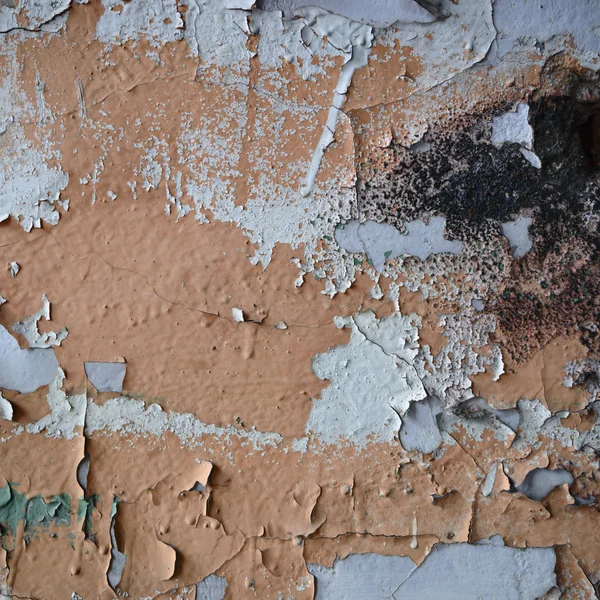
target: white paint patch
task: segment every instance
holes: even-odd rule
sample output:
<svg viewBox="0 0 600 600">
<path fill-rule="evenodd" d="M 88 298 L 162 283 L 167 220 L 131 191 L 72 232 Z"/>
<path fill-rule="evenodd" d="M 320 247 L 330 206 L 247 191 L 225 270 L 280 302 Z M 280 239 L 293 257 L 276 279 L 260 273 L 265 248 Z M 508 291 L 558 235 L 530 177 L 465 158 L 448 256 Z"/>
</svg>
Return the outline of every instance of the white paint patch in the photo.
<svg viewBox="0 0 600 600">
<path fill-rule="evenodd" d="M 427 224 L 420 220 L 411 221 L 405 223 L 407 234 L 402 234 L 392 225 L 371 221 L 361 224 L 355 220 L 349 221 L 342 227 L 337 229 L 335 234 L 336 240 L 341 247 L 350 252 L 364 252 L 372 262 L 375 269 L 379 272 L 383 271 L 386 260 L 391 259 L 404 255 L 414 256 L 423 261 L 433 254 L 447 253 L 460 254 L 464 245 L 459 241 L 448 241 L 444 236 L 446 218 L 434 215 Z"/>
<path fill-rule="evenodd" d="M 182 39 L 184 23 L 178 10 L 176 0 L 132 0 L 128 1 L 120 0 L 102 0 L 104 12 L 96 24 L 96 39 L 104 43 L 113 44 L 118 44 L 129 41 L 138 41 L 143 37 L 149 41 L 152 46 L 157 47 L 169 42 L 174 42 Z"/>
<path fill-rule="evenodd" d="M 322 159 L 326 150 L 334 140 L 335 132 L 339 118 L 346 100 L 346 94 L 350 86 L 355 70 L 366 66 L 372 45 L 373 33 L 370 26 L 353 22 L 315 7 L 308 7 L 296 11 L 296 15 L 304 19 L 309 27 L 321 38 L 326 38 L 331 45 L 344 53 L 345 63 L 341 70 L 334 94 L 334 96 L 321 137 L 313 154 L 305 182 L 301 190 L 302 196 L 306 197 L 311 194 Z"/>
<path fill-rule="evenodd" d="M 408 409 L 410 402 L 425 398 L 426 393 L 413 365 L 418 349 L 418 316 L 406 317 L 396 313 L 379 321 L 370 310 L 352 317 L 337 319 L 337 327 L 351 327 L 351 336 L 349 344 L 331 348 L 325 353 L 316 355 L 312 362 L 312 369 L 316 376 L 323 380 L 329 379 L 331 383 L 321 394 L 321 399 L 313 399 L 313 406 L 306 427 L 307 434 L 317 436 L 320 441 L 329 444 L 337 444 L 347 441 L 361 448 L 369 442 L 392 442 L 400 424 L 399 415 Z"/>
<path fill-rule="evenodd" d="M 63 27 L 66 21 L 67 12 L 71 4 L 71 0 L 55 0 L 51 1 L 35 0 L 16 0 L 12 3 L 0 3 L 0 33 L 4 33 L 14 29 L 24 29 L 28 31 L 57 31 Z"/>
<path fill-rule="evenodd" d="M 72 439 L 81 434 L 76 429 L 83 428 L 86 411 L 86 394 L 81 394 L 69 396 L 61 389 L 65 376 L 64 372 L 59 368 L 49 387 L 47 395 L 47 400 L 51 411 L 50 414 L 37 421 L 26 426 L 26 432 L 33 434 L 45 432 L 46 437 Z"/>
<path fill-rule="evenodd" d="M 521 144 L 527 148 L 531 148 L 533 144 L 533 130 L 528 120 L 529 111 L 529 107 L 527 103 L 519 103 L 514 110 L 494 118 L 492 124 L 492 132 L 491 141 L 495 144 L 501 144 L 509 142 Z"/>
<path fill-rule="evenodd" d="M 28 341 L 30 348 L 49 348 L 53 346 L 60 346 L 61 342 L 67 337 L 68 333 L 64 326 L 59 332 L 51 332 L 40 333 L 38 329 L 38 323 L 41 319 L 50 320 L 50 303 L 45 294 L 42 297 L 43 308 L 40 311 L 12 325 L 12 329 L 14 332 L 24 336 Z"/>
<path fill-rule="evenodd" d="M 534 137 L 534 133 L 528 119 L 529 113 L 529 107 L 527 103 L 519 103 L 514 110 L 494 118 L 492 124 L 492 133 L 491 140 L 494 144 L 513 143 L 517 143 L 522 146 L 520 152 L 529 163 L 537 169 L 541 169 L 541 162 L 539 158 L 533 150 Z"/>
<path fill-rule="evenodd" d="M 600 25 L 600 15 L 597 0 L 581 0 L 566 3 L 562 0 L 545 0 L 524 2 L 520 0 L 494 0 L 494 23 L 498 32 L 497 41 L 497 54 L 500 58 L 520 45 L 529 42 L 528 46 L 532 47 L 535 42 L 545 42 L 556 36 L 573 36 L 573 43 L 582 51 L 600 54 L 600 39 L 593 33 Z"/>
<path fill-rule="evenodd" d="M 530 217 L 520 217 L 515 220 L 501 224 L 501 232 L 507 239 L 513 252 L 514 258 L 519 258 L 525 255 L 532 249 L 533 245 L 528 232 L 529 228 L 533 221 Z"/>
<path fill-rule="evenodd" d="M 12 405 L 8 400 L 3 397 L 0 392 L 0 418 L 5 420 L 12 421 L 13 417 L 13 409 Z"/>
<path fill-rule="evenodd" d="M 285 16 L 292 16 L 296 10 L 309 4 L 339 15 L 353 21 L 365 23 L 373 26 L 382 27 L 388 26 L 398 22 L 403 23 L 428 23 L 433 21 L 437 18 L 413 0 L 371 0 L 367 2 L 349 2 L 345 0 L 264 0 L 261 5 L 261 9 L 267 11 L 282 10 Z"/>
<path fill-rule="evenodd" d="M 42 221 L 50 225 L 57 225 L 60 216 L 54 205 L 59 200 L 61 191 L 65 189 L 70 177 L 58 167 L 52 169 L 47 165 L 43 153 L 36 149 L 30 141 L 26 140 L 23 129 L 19 124 L 12 123 L 0 137 L 0 214 L 9 215 L 19 220 L 22 227 L 27 233 L 33 228 L 40 228 Z"/>
<path fill-rule="evenodd" d="M 21 349 L 17 341 L 4 327 L 0 325 L 0 388 L 17 391 L 24 394 L 33 392 L 41 386 L 49 384 L 54 378 L 58 369 L 58 363 L 53 349 Z"/>
<path fill-rule="evenodd" d="M 520 417 L 518 434 L 513 443 L 513 447 L 520 452 L 526 451 L 530 448 L 539 448 L 542 444 L 540 437 L 546 437 L 556 440 L 564 447 L 570 447 L 579 450 L 586 441 L 587 432 L 580 433 L 575 429 L 571 429 L 563 426 L 559 414 L 553 415 L 549 409 L 538 400 L 528 400 L 520 399 L 517 404 Z"/>
</svg>

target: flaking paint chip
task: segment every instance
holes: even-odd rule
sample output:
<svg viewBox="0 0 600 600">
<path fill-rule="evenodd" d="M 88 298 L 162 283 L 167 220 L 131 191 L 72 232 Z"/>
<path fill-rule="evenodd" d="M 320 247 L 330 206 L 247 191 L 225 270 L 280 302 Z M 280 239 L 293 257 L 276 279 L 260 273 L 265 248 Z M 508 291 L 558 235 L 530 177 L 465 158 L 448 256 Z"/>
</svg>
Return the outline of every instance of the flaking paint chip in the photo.
<svg viewBox="0 0 600 600">
<path fill-rule="evenodd" d="M 91 384 L 95 387 L 98 392 L 112 392 L 121 393 L 127 366 L 122 362 L 85 362 L 85 368 L 86 376 Z"/>
</svg>

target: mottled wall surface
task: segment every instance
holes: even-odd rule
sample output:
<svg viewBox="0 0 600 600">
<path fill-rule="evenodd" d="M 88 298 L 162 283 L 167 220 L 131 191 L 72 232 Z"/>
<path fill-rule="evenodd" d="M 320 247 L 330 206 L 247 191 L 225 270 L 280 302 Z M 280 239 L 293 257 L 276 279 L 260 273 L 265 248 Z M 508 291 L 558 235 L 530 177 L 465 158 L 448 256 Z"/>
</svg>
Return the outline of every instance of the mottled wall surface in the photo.
<svg viewBox="0 0 600 600">
<path fill-rule="evenodd" d="M 1 0 L 0 5 L 0 436 L 0 597 L 42 600 L 177 599 L 371 600 L 594 599 L 600 587 L 600 327 L 600 4 L 595 0 L 316 0 L 312 7 L 298 0 Z"/>
</svg>

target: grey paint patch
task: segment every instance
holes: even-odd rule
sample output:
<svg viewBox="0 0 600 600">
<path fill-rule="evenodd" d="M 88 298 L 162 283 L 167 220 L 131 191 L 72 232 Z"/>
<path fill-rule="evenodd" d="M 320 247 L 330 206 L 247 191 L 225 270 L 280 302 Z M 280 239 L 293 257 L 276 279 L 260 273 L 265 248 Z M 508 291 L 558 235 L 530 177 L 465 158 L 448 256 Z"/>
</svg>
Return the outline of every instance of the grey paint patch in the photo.
<svg viewBox="0 0 600 600">
<path fill-rule="evenodd" d="M 110 531 L 111 547 L 111 556 L 109 566 L 107 573 L 107 579 L 110 586 L 114 591 L 116 591 L 121 580 L 123 571 L 127 560 L 127 555 L 118 550 L 114 528 L 116 516 L 118 509 L 118 499 L 115 497 L 111 511 L 111 515 L 112 519 Z"/>
<path fill-rule="evenodd" d="M 408 152 L 416 154 L 423 153 L 429 151 L 431 148 L 431 143 L 421 140 L 412 145 L 408 148 Z"/>
<path fill-rule="evenodd" d="M 528 230 L 533 221 L 530 217 L 520 217 L 513 221 L 512 221 L 501 224 L 501 232 L 508 240 L 513 252 L 514 257 L 518 258 L 523 256 L 532 249 L 533 245 L 529 235 Z"/>
<path fill-rule="evenodd" d="M 501 411 L 493 411 L 489 405 L 481 397 L 472 397 L 455 407 L 454 412 L 448 411 L 440 414 L 438 418 L 438 426 L 444 431 L 451 434 L 459 430 L 462 426 L 470 436 L 476 440 L 481 441 L 486 431 L 494 434 L 495 439 L 502 441 L 510 440 L 514 437 L 514 430 L 497 417 L 495 413 Z"/>
<path fill-rule="evenodd" d="M 200 582 L 196 584 L 196 600 L 223 600 L 227 586 L 227 582 L 225 578 L 211 574 Z"/>
<path fill-rule="evenodd" d="M 122 392 L 124 379 L 126 372 L 126 364 L 121 362 L 84 362 L 86 375 L 91 384 L 95 387 L 98 392 Z"/>
<path fill-rule="evenodd" d="M 481 492 L 483 496 L 487 497 L 491 495 L 495 481 L 498 465 L 497 463 L 494 463 L 486 476 L 481 488 Z"/>
<path fill-rule="evenodd" d="M 343 228 L 337 229 L 335 235 L 337 243 L 349 252 L 365 252 L 378 272 L 383 271 L 386 260 L 406 254 L 412 255 L 424 261 L 432 254 L 447 253 L 461 254 L 463 245 L 460 241 L 450 241 L 444 238 L 444 230 L 446 221 L 445 217 L 433 216 L 425 224 L 421 219 L 405 223 L 407 234 L 402 234 L 394 227 L 388 224 L 371 221 L 361 224 L 354 220 L 347 222 Z"/>
<path fill-rule="evenodd" d="M 48 385 L 54 378 L 59 367 L 54 351 L 50 349 L 21 349 L 16 339 L 4 327 L 0 325 L 0 388 L 17 391 L 21 393 L 30 393 L 44 385 Z"/>
<path fill-rule="evenodd" d="M 472 307 L 478 312 L 482 312 L 484 309 L 484 304 L 483 300 L 479 299 L 473 299 L 471 302 Z"/>
<path fill-rule="evenodd" d="M 402 417 L 402 423 L 399 434 L 401 443 L 404 449 L 408 451 L 418 451 L 427 454 L 431 453 L 437 449 L 442 444 L 442 437 L 437 424 L 437 415 L 441 413 L 443 409 L 442 401 L 435 397 L 428 397 L 423 400 L 412 402 L 406 412 Z"/>
<path fill-rule="evenodd" d="M 554 571 L 556 560 L 554 548 L 511 548 L 493 544 L 474 545 L 459 543 L 454 544 L 437 544 L 419 568 L 407 557 L 387 557 L 374 554 L 350 555 L 345 559 L 336 561 L 331 569 L 318 565 L 308 564 L 308 569 L 316 580 L 315 600 L 347 599 L 352 600 L 417 600 L 442 598 L 448 600 L 533 600 L 545 594 L 557 584 Z"/>
<path fill-rule="evenodd" d="M 318 7 L 345 17 L 351 20 L 370 24 L 376 26 L 387 26 L 396 22 L 409 23 L 429 23 L 435 21 L 436 17 L 428 10 L 413 0 L 371 0 L 367 2 L 349 2 L 345 0 L 265 0 L 257 2 L 257 8 L 265 11 L 280 10 L 287 16 L 293 16 L 293 12 L 298 8 L 309 5 Z"/>
<path fill-rule="evenodd" d="M 12 330 L 17 333 L 24 336 L 28 341 L 30 348 L 49 348 L 52 346 L 60 346 L 61 342 L 67 337 L 68 333 L 64 327 L 58 332 L 51 331 L 40 334 L 37 324 L 41 319 L 50 320 L 50 303 L 45 293 L 42 297 L 43 308 L 33 315 L 29 315 L 24 319 L 12 325 Z"/>
<path fill-rule="evenodd" d="M 520 412 L 516 409 L 505 409 L 503 410 L 492 410 L 492 414 L 504 424 L 509 427 L 515 432 L 517 432 L 519 427 L 520 421 Z"/>
<path fill-rule="evenodd" d="M 544 498 L 556 487 L 565 483 L 571 484 L 573 480 L 572 475 L 567 471 L 563 469 L 559 469 L 553 470 L 545 468 L 538 468 L 529 472 L 521 484 L 515 489 L 534 500 L 540 501 Z"/>
<path fill-rule="evenodd" d="M 89 473 L 90 465 L 90 458 L 88 454 L 85 454 L 84 458 L 78 464 L 76 476 L 77 476 L 77 480 L 85 495 L 87 491 L 87 481 Z"/>
</svg>

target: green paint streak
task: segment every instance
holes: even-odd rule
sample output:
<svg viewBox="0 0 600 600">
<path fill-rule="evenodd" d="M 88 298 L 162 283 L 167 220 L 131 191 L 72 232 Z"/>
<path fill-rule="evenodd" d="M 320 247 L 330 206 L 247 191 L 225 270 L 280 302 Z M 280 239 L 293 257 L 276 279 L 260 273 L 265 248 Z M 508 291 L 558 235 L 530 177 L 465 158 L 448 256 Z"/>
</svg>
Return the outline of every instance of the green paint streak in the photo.
<svg viewBox="0 0 600 600">
<path fill-rule="evenodd" d="M 92 514 L 94 509 L 97 505 L 99 498 L 99 494 L 94 494 L 85 499 L 80 499 L 78 509 L 77 518 L 78 522 L 83 520 L 83 525 L 82 527 L 87 539 L 93 534 L 92 523 Z"/>
<path fill-rule="evenodd" d="M 71 524 L 70 510 L 71 506 L 71 498 L 66 494 L 53 496 L 47 504 L 40 494 L 28 499 L 26 494 L 22 494 L 17 491 L 18 484 L 11 482 L 0 488 L 0 525 L 2 530 L 15 534 L 20 521 L 25 521 L 25 531 L 30 532 L 34 529 L 40 527 L 48 528 L 52 522 L 63 527 Z"/>
</svg>

